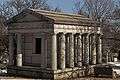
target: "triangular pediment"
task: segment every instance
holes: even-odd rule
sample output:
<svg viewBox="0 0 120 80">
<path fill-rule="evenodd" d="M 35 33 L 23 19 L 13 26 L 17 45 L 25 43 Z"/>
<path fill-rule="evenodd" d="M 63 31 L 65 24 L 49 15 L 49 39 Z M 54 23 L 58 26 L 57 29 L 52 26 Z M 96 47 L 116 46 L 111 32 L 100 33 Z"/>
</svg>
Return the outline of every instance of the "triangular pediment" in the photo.
<svg viewBox="0 0 120 80">
<path fill-rule="evenodd" d="M 37 21 L 41 20 L 41 19 L 34 16 L 28 13 L 26 13 L 21 19 L 17 19 L 17 22 L 28 22 Z"/>
<path fill-rule="evenodd" d="M 19 14 L 15 16 L 9 20 L 8 19 L 8 23 L 16 23 L 29 22 L 37 22 L 46 21 L 50 21 L 52 19 L 50 19 L 45 16 L 41 14 L 35 14 L 30 12 L 24 11 Z"/>
</svg>

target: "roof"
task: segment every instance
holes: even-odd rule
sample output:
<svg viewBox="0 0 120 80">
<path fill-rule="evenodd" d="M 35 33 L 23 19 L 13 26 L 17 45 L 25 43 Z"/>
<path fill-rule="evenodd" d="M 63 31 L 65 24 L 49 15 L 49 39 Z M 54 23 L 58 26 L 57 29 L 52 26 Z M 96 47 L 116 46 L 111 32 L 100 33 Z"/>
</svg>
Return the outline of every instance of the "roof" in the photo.
<svg viewBox="0 0 120 80">
<path fill-rule="evenodd" d="M 74 24 L 72 25 L 86 24 L 94 23 L 96 22 L 91 20 L 91 19 L 84 16 L 83 15 L 71 14 L 59 12 L 48 11 L 37 9 L 27 9 L 23 10 L 22 14 L 24 12 L 28 13 L 33 14 L 39 17 L 40 16 L 42 15 L 47 18 L 54 21 L 54 23 L 59 24 Z"/>
</svg>

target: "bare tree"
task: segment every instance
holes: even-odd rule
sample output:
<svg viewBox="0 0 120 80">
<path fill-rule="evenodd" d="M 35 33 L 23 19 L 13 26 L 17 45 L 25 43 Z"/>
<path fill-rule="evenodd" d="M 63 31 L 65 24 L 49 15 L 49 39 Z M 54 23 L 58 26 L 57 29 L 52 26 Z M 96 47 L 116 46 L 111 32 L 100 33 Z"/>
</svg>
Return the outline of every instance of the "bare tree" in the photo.
<svg viewBox="0 0 120 80">
<path fill-rule="evenodd" d="M 107 19 L 111 17 L 110 16 L 112 13 L 114 9 L 114 4 L 113 0 L 83 0 L 80 2 L 75 3 L 79 5 L 74 8 L 79 12 L 81 12 L 81 11 L 87 14 L 89 18 L 91 18 L 96 21 L 100 21 L 98 22 L 104 21 L 107 17 Z M 82 6 L 78 6 L 81 4 L 82 4 Z"/>
<path fill-rule="evenodd" d="M 8 62 L 8 43 L 7 30 L 5 23 L 5 21 L 6 21 L 4 17 L 0 16 L 0 68 L 5 68 L 7 66 Z"/>
<path fill-rule="evenodd" d="M 6 0 L 6 1 L 0 4 L 0 11 L 1 15 L 5 16 L 5 17 L 9 18 L 19 13 L 24 9 L 29 8 L 36 9 L 49 10 L 50 10 L 50 6 L 47 4 L 47 0 Z"/>
<path fill-rule="evenodd" d="M 98 21 L 100 24 L 101 29 L 104 35 L 103 38 L 105 39 L 103 40 L 105 45 L 103 45 L 104 49 L 106 47 L 105 51 L 106 50 L 109 50 L 104 53 L 112 51 L 114 47 L 115 50 L 116 47 L 118 48 L 116 49 L 120 48 L 119 46 L 117 46 L 115 47 L 115 44 L 118 43 L 118 40 L 117 42 L 115 36 L 117 36 L 118 38 L 119 32 L 119 26 L 115 28 L 113 28 L 113 24 L 111 28 L 110 26 L 112 25 L 110 25 L 113 18 L 113 13 L 115 10 L 115 8 L 117 12 L 120 12 L 118 11 L 120 10 L 116 9 L 116 5 L 118 5 L 119 7 L 120 0 L 79 0 L 81 1 L 77 1 L 75 4 L 75 10 L 79 13 L 88 17 L 94 20 L 94 21 Z M 109 41 L 108 43 L 108 38 L 110 41 L 113 41 L 114 44 L 111 44 Z M 114 35 L 111 34 L 114 33 Z M 112 37 L 112 40 L 110 38 Z M 116 16 L 116 14 L 114 15 Z M 97 30 L 96 28 L 95 30 Z M 117 14 L 119 15 L 118 13 Z M 115 42 L 116 40 L 116 43 Z"/>
<path fill-rule="evenodd" d="M 58 12 L 62 12 L 61 8 L 60 7 L 56 7 L 53 11 Z"/>
</svg>

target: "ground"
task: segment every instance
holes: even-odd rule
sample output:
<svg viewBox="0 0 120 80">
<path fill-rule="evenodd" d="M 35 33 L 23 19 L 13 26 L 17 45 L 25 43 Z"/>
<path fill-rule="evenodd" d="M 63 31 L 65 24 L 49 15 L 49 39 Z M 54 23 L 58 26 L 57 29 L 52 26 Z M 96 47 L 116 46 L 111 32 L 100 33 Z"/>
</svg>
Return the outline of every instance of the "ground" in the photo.
<svg viewBox="0 0 120 80">
<path fill-rule="evenodd" d="M 120 80 L 120 78 L 115 79 L 109 78 L 96 78 L 90 77 L 92 78 L 85 78 L 73 79 L 76 80 Z"/>
<path fill-rule="evenodd" d="M 89 78 L 85 78 L 73 79 L 68 79 L 71 80 L 120 80 L 120 78 L 115 79 L 109 78 L 100 78 L 88 77 Z M 0 80 L 19 80 L 17 79 L 22 80 L 35 80 L 33 79 L 24 78 L 18 77 L 2 77 L 1 75 Z M 39 80 L 43 80 L 42 79 L 39 79 Z M 45 80 L 47 79 L 43 79 L 44 80 Z"/>
</svg>

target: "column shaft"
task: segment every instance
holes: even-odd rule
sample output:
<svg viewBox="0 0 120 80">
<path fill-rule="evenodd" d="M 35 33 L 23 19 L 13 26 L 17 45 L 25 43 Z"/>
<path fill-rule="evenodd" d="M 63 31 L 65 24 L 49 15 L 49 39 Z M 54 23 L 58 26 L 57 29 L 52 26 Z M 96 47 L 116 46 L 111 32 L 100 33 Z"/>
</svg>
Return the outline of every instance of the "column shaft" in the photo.
<svg viewBox="0 0 120 80">
<path fill-rule="evenodd" d="M 56 34 L 53 34 L 52 37 L 52 48 L 51 46 L 52 51 L 51 54 L 52 62 L 51 65 L 52 63 L 52 68 L 53 70 L 57 70 L 57 55 L 56 46 L 57 48 L 56 43 Z"/>
<path fill-rule="evenodd" d="M 60 67 L 61 69 L 65 69 L 65 35 L 62 33 L 60 33 L 60 38 L 61 36 L 60 41 Z"/>
<path fill-rule="evenodd" d="M 69 47 L 70 49 L 69 44 L 69 39 L 70 39 L 68 34 L 66 34 L 66 38 L 65 45 L 66 45 L 65 52 L 66 56 L 65 54 L 66 58 L 65 56 L 66 60 L 66 67 L 69 67 L 70 62 L 68 61 L 70 60 L 69 53 Z"/>
<path fill-rule="evenodd" d="M 69 45 L 70 49 L 70 53 L 69 51 L 70 57 L 70 67 L 74 67 L 74 43 L 73 34 L 70 34 L 70 47 Z"/>
<path fill-rule="evenodd" d="M 89 39 L 88 34 L 84 34 L 83 37 L 83 49 L 84 59 L 84 63 L 85 67 L 87 65 L 89 65 Z"/>
<path fill-rule="evenodd" d="M 77 62 L 78 64 L 77 60 L 78 56 L 78 42 L 77 37 L 79 36 L 75 35 L 74 38 L 74 66 L 77 67 Z"/>
<path fill-rule="evenodd" d="M 47 49 L 48 45 L 46 44 L 48 44 L 47 39 L 44 39 L 45 42 L 44 43 L 45 46 L 44 47 L 45 52 L 44 55 L 44 67 L 47 68 Z"/>
<path fill-rule="evenodd" d="M 22 39 L 21 34 L 17 34 L 17 60 L 16 58 L 17 62 L 17 66 L 22 66 Z"/>
<path fill-rule="evenodd" d="M 82 45 L 81 40 L 81 35 L 78 35 L 77 42 L 78 46 L 77 44 L 77 50 L 78 48 L 77 52 L 78 56 L 77 57 L 77 65 L 78 67 L 82 66 L 82 48 L 81 43 Z"/>
<path fill-rule="evenodd" d="M 97 52 L 97 62 L 98 64 L 102 63 L 102 48 L 101 50 L 102 46 L 101 43 L 102 45 L 102 41 L 100 37 L 101 37 L 99 33 L 97 36 L 97 41 L 96 39 L 97 44 L 96 42 Z"/>
<path fill-rule="evenodd" d="M 109 61 L 109 54 L 110 53 L 106 52 L 106 60 L 105 60 L 107 64 Z"/>
<path fill-rule="evenodd" d="M 90 37 L 90 53 L 91 57 L 90 55 L 91 59 L 90 63 L 92 64 L 96 64 L 96 37 L 93 33 Z"/>
<path fill-rule="evenodd" d="M 15 58 L 13 58 L 14 54 L 14 45 L 13 38 L 13 34 L 10 34 L 9 37 L 9 65 L 13 65 L 14 64 L 13 60 L 14 61 L 13 59 Z"/>
</svg>

